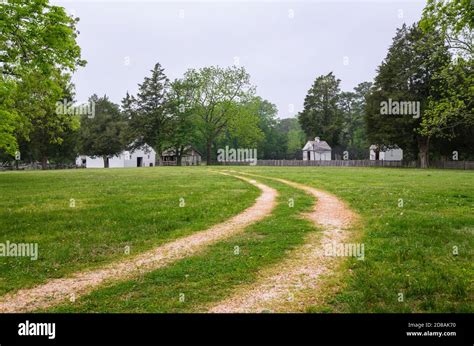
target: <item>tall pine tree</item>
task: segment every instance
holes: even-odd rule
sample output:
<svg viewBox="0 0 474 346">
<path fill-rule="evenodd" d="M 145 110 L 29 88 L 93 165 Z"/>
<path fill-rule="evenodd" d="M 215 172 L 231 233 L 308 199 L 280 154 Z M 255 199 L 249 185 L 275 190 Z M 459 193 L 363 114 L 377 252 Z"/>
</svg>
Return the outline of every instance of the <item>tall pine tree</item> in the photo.
<svg viewBox="0 0 474 346">
<path fill-rule="evenodd" d="M 332 146 L 337 146 L 340 142 L 340 138 L 342 122 L 341 112 L 338 105 L 340 89 L 339 86 L 340 80 L 335 78 L 332 72 L 328 74 L 317 77 L 313 85 L 305 98 L 303 111 L 299 113 L 298 119 L 303 130 L 308 138 L 313 138 L 317 136 L 326 141 Z"/>
<path fill-rule="evenodd" d="M 157 156 L 158 164 L 161 160 L 161 154 L 166 144 L 168 129 L 172 118 L 167 105 L 167 101 L 170 84 L 160 64 L 156 63 L 151 73 L 151 77 L 145 77 L 144 82 L 139 85 L 139 91 L 136 97 L 130 96 L 127 92 L 127 96 L 122 101 L 122 107 L 129 120 L 130 130 L 129 137 L 133 137 L 133 144 L 132 149 L 139 147 L 146 143 L 155 149 Z"/>
</svg>

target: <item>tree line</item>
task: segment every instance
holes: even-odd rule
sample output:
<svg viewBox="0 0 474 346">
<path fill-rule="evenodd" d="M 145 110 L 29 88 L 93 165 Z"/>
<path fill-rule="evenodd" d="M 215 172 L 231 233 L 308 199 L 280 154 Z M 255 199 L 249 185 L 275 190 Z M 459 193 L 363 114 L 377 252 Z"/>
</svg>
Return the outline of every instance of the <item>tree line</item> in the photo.
<svg viewBox="0 0 474 346">
<path fill-rule="evenodd" d="M 431 158 L 449 157 L 454 152 L 459 153 L 459 159 L 472 159 L 474 119 L 472 112 L 473 91 L 472 86 L 472 33 L 473 17 L 472 8 L 467 0 L 442 1 L 428 0 L 421 21 L 411 26 L 404 25 L 398 29 L 386 57 L 379 66 L 374 81 L 361 83 L 351 91 L 341 91 L 339 79 L 331 72 L 317 77 L 304 99 L 304 108 L 295 118 L 279 119 L 276 105 L 258 96 L 245 68 L 236 66 L 226 67 L 213 66 L 187 70 L 181 78 L 170 81 L 163 68 L 158 62 L 139 85 L 137 95 L 125 94 L 120 105 L 114 103 L 106 96 L 91 95 L 88 102 L 94 105 L 94 115 L 58 109 L 58 102 L 64 105 L 72 104 L 75 98 L 71 76 L 78 68 L 86 65 L 76 41 L 78 19 L 67 15 L 62 7 L 51 5 L 47 0 L 35 1 L 19 0 L 0 4 L 0 161 L 11 161 L 16 158 L 26 162 L 40 162 L 45 169 L 48 163 L 72 163 L 78 154 L 103 157 L 106 167 L 109 158 L 127 149 L 132 150 L 146 143 L 156 149 L 158 161 L 163 150 L 173 148 L 179 165 L 188 145 L 192 145 L 204 155 L 209 164 L 215 159 L 217 148 L 228 146 L 257 149 L 259 159 L 300 159 L 302 147 L 307 140 L 317 136 L 331 144 L 336 159 L 346 152 L 350 159 L 366 159 L 370 145 L 374 144 L 380 150 L 397 146 L 403 149 L 405 160 L 419 159 L 422 167 L 427 167 Z M 405 114 L 384 114 L 380 105 L 388 100 L 398 102 L 418 102 L 420 110 L 416 117 Z"/>
<path fill-rule="evenodd" d="M 423 19 L 410 26 L 404 25 L 398 29 L 385 58 L 378 68 L 374 81 L 359 84 L 352 92 L 341 92 L 338 79 L 331 73 L 317 77 L 305 99 L 304 109 L 299 115 L 299 121 L 307 137 L 319 136 L 327 140 L 337 154 L 346 151 L 352 159 L 365 158 L 370 145 L 375 145 L 378 151 L 398 146 L 404 150 L 404 160 L 419 160 L 421 167 L 428 167 L 430 158 L 439 159 L 474 159 L 474 124 L 473 103 L 474 97 L 472 41 L 474 14 L 469 0 L 440 1 L 429 0 L 423 12 Z M 392 100 L 398 103 L 416 102 L 419 107 L 418 114 L 385 114 L 381 105 Z"/>
</svg>

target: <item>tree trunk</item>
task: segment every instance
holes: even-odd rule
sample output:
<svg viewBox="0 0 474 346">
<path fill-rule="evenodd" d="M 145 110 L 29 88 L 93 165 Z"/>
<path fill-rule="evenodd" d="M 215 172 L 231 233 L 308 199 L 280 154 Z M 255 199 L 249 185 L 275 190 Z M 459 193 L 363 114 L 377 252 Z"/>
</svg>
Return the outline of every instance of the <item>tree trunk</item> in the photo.
<svg viewBox="0 0 474 346">
<path fill-rule="evenodd" d="M 207 155 L 206 159 L 207 161 L 207 165 L 211 165 L 212 161 L 211 153 L 212 151 L 212 140 L 208 139 L 207 141 L 207 145 L 206 149 L 207 151 Z"/>
<path fill-rule="evenodd" d="M 109 160 L 108 156 L 103 156 L 104 166 L 104 168 L 109 168 Z"/>
<path fill-rule="evenodd" d="M 41 164 L 42 170 L 46 170 L 48 168 L 47 163 L 47 157 L 45 156 L 43 156 L 41 160 Z"/>
<path fill-rule="evenodd" d="M 418 139 L 419 158 L 420 164 L 420 168 L 428 168 L 429 166 L 429 137 L 422 137 Z"/>
</svg>

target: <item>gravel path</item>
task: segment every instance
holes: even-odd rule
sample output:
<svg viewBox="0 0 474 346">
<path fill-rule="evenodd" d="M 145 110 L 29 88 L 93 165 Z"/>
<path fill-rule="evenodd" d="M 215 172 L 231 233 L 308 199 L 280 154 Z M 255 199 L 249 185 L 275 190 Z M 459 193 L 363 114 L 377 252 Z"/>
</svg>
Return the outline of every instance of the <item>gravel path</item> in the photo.
<svg viewBox="0 0 474 346">
<path fill-rule="evenodd" d="M 322 228 L 323 232 L 312 232 L 306 239 L 305 244 L 292 251 L 284 261 L 263 270 L 259 273 L 259 279 L 251 285 L 238 288 L 232 296 L 211 307 L 208 312 L 219 313 L 236 313 L 269 311 L 276 312 L 294 312 L 303 311 L 308 302 L 304 300 L 296 301 L 295 297 L 304 290 L 310 289 L 312 295 L 317 296 L 317 290 L 322 288 L 321 279 L 322 274 L 330 274 L 342 257 L 325 256 L 324 246 L 329 243 L 343 243 L 349 239 L 348 229 L 358 217 L 345 204 L 332 194 L 304 185 L 281 179 L 269 178 L 307 192 L 315 197 L 317 201 L 312 212 L 302 215 L 313 222 L 318 228 Z"/>
<path fill-rule="evenodd" d="M 259 188 L 262 192 L 253 205 L 234 217 L 210 228 L 170 242 L 136 256 L 117 262 L 112 263 L 99 269 L 75 273 L 68 278 L 54 279 L 33 288 L 25 289 L 0 297 L 0 312 L 28 312 L 37 309 L 44 309 L 58 304 L 68 299 L 76 298 L 90 292 L 106 282 L 125 280 L 140 274 L 154 270 L 186 257 L 194 255 L 208 246 L 221 240 L 241 232 L 248 226 L 270 215 L 276 204 L 277 191 L 252 179 L 240 176 L 232 175 L 249 183 Z"/>
</svg>

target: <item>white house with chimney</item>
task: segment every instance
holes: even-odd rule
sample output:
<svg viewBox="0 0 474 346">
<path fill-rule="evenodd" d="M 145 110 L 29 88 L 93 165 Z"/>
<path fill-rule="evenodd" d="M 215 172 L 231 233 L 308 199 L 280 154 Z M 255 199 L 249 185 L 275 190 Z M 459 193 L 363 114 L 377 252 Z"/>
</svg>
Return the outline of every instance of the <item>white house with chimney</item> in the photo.
<svg viewBox="0 0 474 346">
<path fill-rule="evenodd" d="M 319 137 L 315 137 L 315 141 L 308 141 L 305 145 L 302 150 L 303 158 L 304 161 L 316 161 L 323 160 L 327 161 L 331 160 L 331 156 L 332 150 L 326 141 L 321 141 Z"/>
<path fill-rule="evenodd" d="M 112 168 L 137 167 L 150 167 L 155 165 L 156 153 L 153 148 L 146 144 L 132 151 L 124 151 L 117 155 L 109 158 L 109 167 Z M 88 168 L 104 168 L 104 159 L 100 156 L 89 156 L 81 155 L 76 158 L 76 166 Z"/>
</svg>

